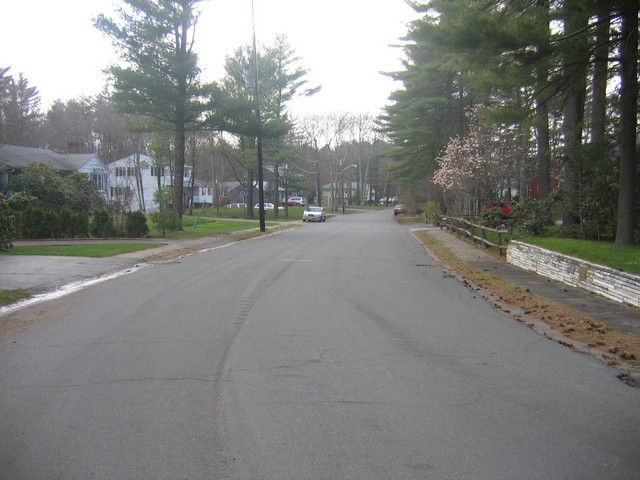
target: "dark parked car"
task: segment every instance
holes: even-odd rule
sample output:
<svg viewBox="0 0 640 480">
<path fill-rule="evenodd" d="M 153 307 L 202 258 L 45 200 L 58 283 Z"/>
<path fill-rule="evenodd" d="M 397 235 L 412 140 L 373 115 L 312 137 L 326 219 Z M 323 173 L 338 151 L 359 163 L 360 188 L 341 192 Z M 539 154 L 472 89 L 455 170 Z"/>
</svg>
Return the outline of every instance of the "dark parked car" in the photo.
<svg viewBox="0 0 640 480">
<path fill-rule="evenodd" d="M 394 215 L 402 214 L 405 213 L 406 209 L 405 205 L 399 204 L 394 207 Z"/>
<path fill-rule="evenodd" d="M 288 201 L 288 205 L 291 206 L 306 206 L 307 204 L 307 199 L 303 197 L 299 196 L 292 196 L 294 197 L 289 197 Z"/>
</svg>

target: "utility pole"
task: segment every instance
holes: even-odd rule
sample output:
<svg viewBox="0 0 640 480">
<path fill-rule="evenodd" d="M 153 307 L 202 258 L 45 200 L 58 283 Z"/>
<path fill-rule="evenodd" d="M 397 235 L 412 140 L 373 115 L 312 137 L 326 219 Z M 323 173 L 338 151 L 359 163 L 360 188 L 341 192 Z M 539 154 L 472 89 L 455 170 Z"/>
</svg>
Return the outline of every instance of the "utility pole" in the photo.
<svg viewBox="0 0 640 480">
<path fill-rule="evenodd" d="M 253 33 L 253 42 L 255 73 L 255 85 L 256 107 L 256 116 L 258 121 L 257 144 L 258 168 L 259 215 L 260 231 L 265 233 L 266 229 L 265 220 L 264 196 L 263 173 L 262 131 L 260 107 L 259 71 L 256 35 L 254 1 L 251 0 L 252 29 Z"/>
</svg>

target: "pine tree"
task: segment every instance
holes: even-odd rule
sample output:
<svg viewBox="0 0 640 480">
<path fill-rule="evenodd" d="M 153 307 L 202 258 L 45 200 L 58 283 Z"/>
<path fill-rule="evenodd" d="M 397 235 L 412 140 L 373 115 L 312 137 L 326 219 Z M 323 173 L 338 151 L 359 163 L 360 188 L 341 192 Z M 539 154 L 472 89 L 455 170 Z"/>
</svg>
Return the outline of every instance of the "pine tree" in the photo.
<svg viewBox="0 0 640 480">
<path fill-rule="evenodd" d="M 9 73 L 10 68 L 0 68 L 0 143 L 5 143 L 22 146 L 33 147 L 42 147 L 40 133 L 42 118 L 40 111 L 40 96 L 37 88 L 29 85 L 29 81 L 21 74 L 15 79 Z"/>
<path fill-rule="evenodd" d="M 173 170 L 174 210 L 180 219 L 183 211 L 183 187 L 186 141 L 186 131 L 195 126 L 209 106 L 208 100 L 214 90 L 212 85 L 201 85 L 198 80 L 200 71 L 197 65 L 197 56 L 194 51 L 194 31 L 198 16 L 197 5 L 202 0 L 123 0 L 124 7 L 119 10 L 120 23 L 101 14 L 95 20 L 95 26 L 110 37 L 120 52 L 121 59 L 126 65 L 109 67 L 114 89 L 113 99 L 119 112 L 147 116 L 174 132 L 175 163 Z"/>
</svg>

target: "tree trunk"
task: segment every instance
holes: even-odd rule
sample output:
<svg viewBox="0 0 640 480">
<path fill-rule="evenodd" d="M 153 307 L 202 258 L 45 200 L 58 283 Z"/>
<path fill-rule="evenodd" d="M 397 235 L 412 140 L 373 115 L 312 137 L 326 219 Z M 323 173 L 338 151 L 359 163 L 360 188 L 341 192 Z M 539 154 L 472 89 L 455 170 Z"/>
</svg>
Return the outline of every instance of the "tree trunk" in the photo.
<svg viewBox="0 0 640 480">
<path fill-rule="evenodd" d="M 538 200 L 544 200 L 550 195 L 550 138 L 548 105 L 545 99 L 536 107 L 536 124 L 537 134 L 536 138 L 537 148 L 537 165 L 538 187 Z"/>
<path fill-rule="evenodd" d="M 184 190 L 183 186 L 185 157 L 185 130 L 184 117 L 176 122 L 175 140 L 176 146 L 175 157 L 175 161 L 173 173 L 174 210 L 179 218 L 181 219 L 183 215 L 184 199 Z"/>
<path fill-rule="evenodd" d="M 247 168 L 246 177 L 246 185 L 245 204 L 246 218 L 250 219 L 254 219 L 253 205 L 254 203 L 253 194 L 253 190 L 254 170 L 250 168 Z"/>
<path fill-rule="evenodd" d="M 175 126 L 176 154 L 175 156 L 176 162 L 174 174 L 174 208 L 179 218 L 182 219 L 184 208 L 184 174 L 186 142 L 186 117 L 187 95 L 187 77 L 188 71 L 179 67 L 176 82 L 177 88 L 175 106 Z M 188 43 L 189 21 L 191 17 L 190 5 L 186 1 L 185 10 L 190 12 L 182 16 L 180 24 L 176 25 L 176 51 L 178 59 L 178 64 L 181 65 L 189 58 L 188 49 Z"/>
<path fill-rule="evenodd" d="M 598 18 L 601 22 L 596 29 L 596 37 L 595 62 L 593 70 L 591 113 L 590 125 L 591 129 L 591 143 L 597 146 L 599 152 L 603 152 L 606 132 L 607 82 L 610 20 L 608 11 L 604 11 L 599 14 Z"/>
<path fill-rule="evenodd" d="M 621 71 L 621 103 L 620 168 L 617 226 L 615 243 L 621 245 L 631 245 L 635 243 L 634 238 L 635 217 L 634 213 L 636 174 L 637 176 L 636 157 L 636 139 L 638 96 L 638 13 L 639 9 L 636 1 L 628 0 L 623 3 L 622 14 L 623 23 L 622 30 L 622 45 L 621 50 L 622 56 Z"/>
<path fill-rule="evenodd" d="M 273 201 L 274 205 L 273 218 L 274 220 L 279 218 L 279 213 L 278 208 L 280 204 L 279 193 L 280 183 L 280 179 L 279 164 L 276 162 L 274 162 L 274 197 Z"/>
<path fill-rule="evenodd" d="M 139 211 L 145 213 L 146 213 L 146 208 L 144 194 L 144 187 L 141 172 L 140 157 L 140 153 L 136 153 L 134 156 L 135 162 L 136 189 L 137 190 Z"/>
<path fill-rule="evenodd" d="M 565 170 L 563 224 L 570 226 L 579 224 L 581 207 L 580 174 L 582 167 L 582 146 L 587 64 L 588 58 L 588 37 L 584 34 L 579 34 L 566 41 L 564 56 L 564 70 L 565 82 L 569 89 L 565 98 L 563 125 L 563 130 L 565 145 Z M 566 0 L 565 6 L 566 32 L 570 35 L 575 32 L 581 32 L 588 24 L 588 15 L 577 0 Z"/>
<path fill-rule="evenodd" d="M 547 198 L 550 192 L 550 137 L 549 118 L 548 95 L 542 94 L 548 84 L 549 76 L 549 68 L 547 56 L 543 55 L 536 70 L 537 96 L 535 112 L 536 121 L 537 165 L 538 187 L 538 200 L 543 200 Z M 547 41 L 550 36 L 548 15 L 545 15 L 543 20 L 545 24 L 540 27 L 545 29 L 546 35 L 545 34 L 546 42 L 539 47 L 541 51 L 545 51 L 549 48 Z M 549 0 L 537 0 L 537 5 L 542 8 L 548 13 L 549 9 Z"/>
</svg>

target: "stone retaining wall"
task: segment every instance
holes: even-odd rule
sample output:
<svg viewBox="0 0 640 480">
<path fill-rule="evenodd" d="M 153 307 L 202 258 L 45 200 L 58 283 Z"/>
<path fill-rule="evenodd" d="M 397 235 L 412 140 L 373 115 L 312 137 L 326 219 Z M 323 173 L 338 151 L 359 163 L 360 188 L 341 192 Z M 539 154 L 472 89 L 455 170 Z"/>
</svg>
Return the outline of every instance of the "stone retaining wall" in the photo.
<svg viewBox="0 0 640 480">
<path fill-rule="evenodd" d="M 510 241 L 507 251 L 507 262 L 523 269 L 535 272 L 546 277 L 599 294 L 615 301 L 640 307 L 640 276 L 618 271 L 614 269 L 564 255 L 535 246 L 516 241 Z"/>
</svg>

